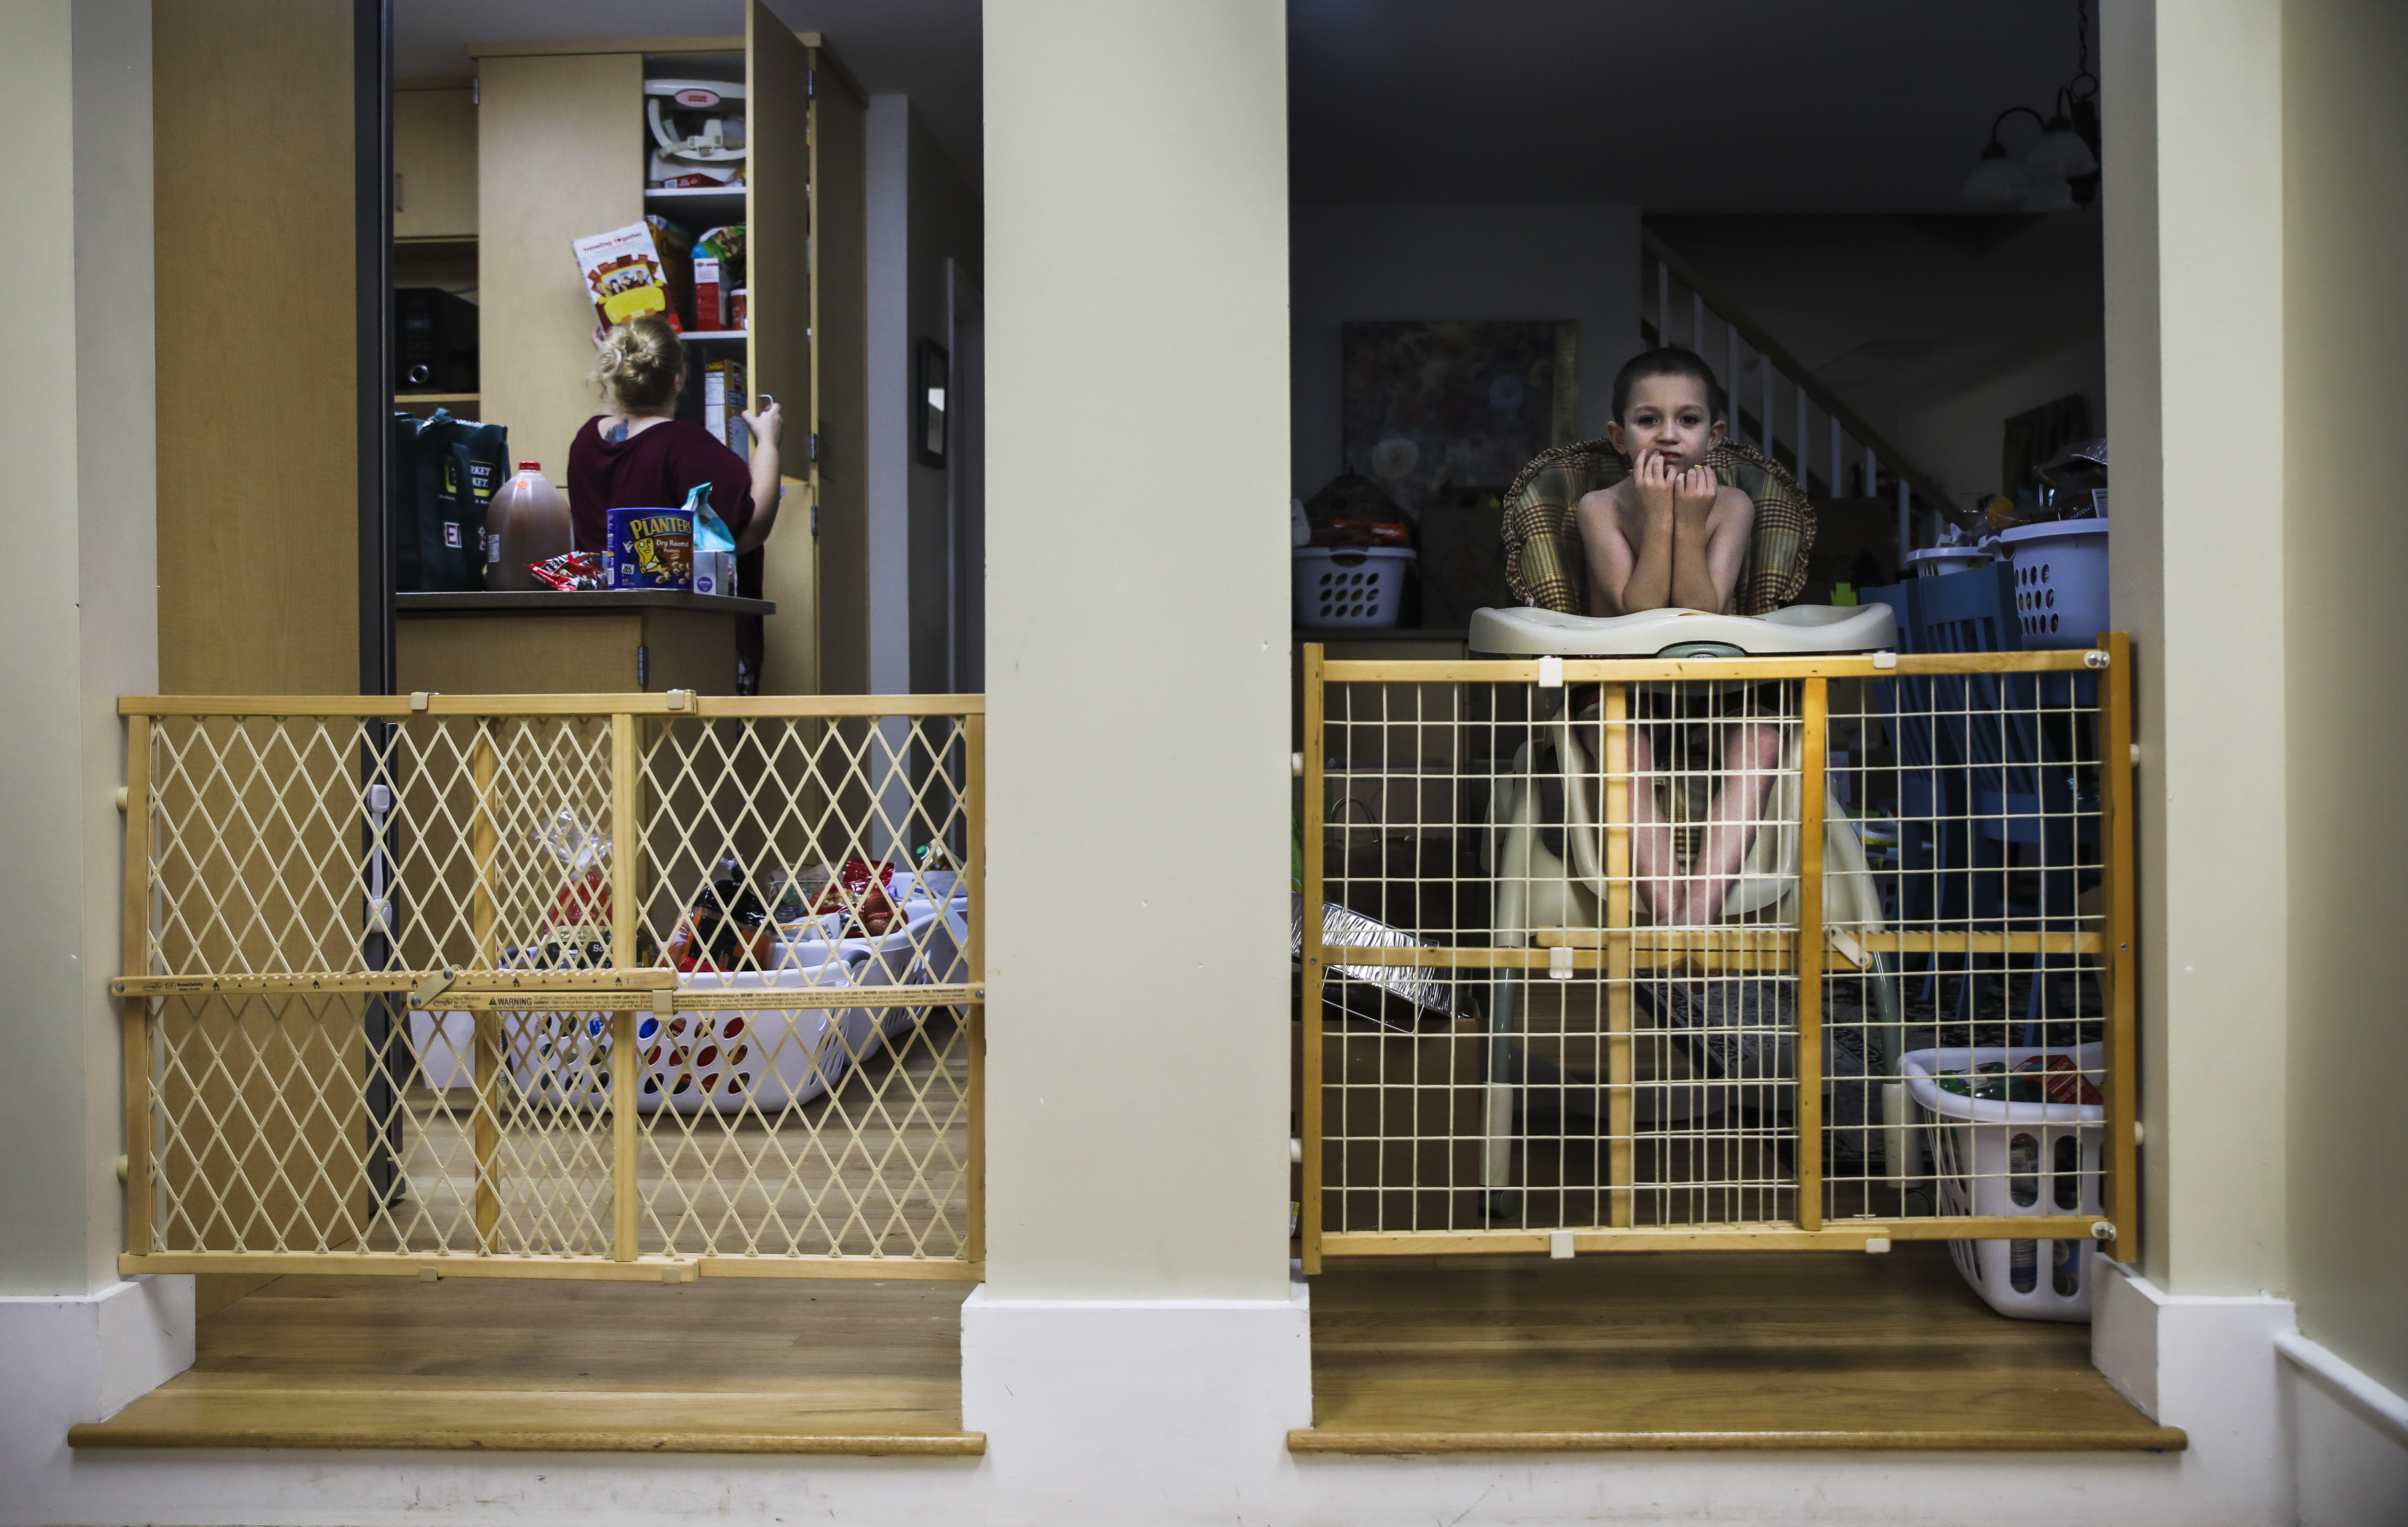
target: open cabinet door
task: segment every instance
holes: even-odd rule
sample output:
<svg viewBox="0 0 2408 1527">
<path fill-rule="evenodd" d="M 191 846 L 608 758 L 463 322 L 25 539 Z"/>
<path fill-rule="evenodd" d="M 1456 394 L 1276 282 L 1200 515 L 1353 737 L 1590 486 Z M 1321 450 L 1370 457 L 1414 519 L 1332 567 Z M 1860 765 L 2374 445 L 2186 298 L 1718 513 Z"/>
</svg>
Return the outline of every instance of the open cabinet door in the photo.
<svg viewBox="0 0 2408 1527">
<path fill-rule="evenodd" d="M 758 0 L 752 0 L 746 15 L 748 380 L 752 396 L 772 395 L 783 407 L 782 473 L 809 486 L 788 489 L 780 525 L 767 544 L 762 594 L 781 607 L 765 625 L 763 692 L 810 693 L 820 689 L 815 557 L 810 511 L 820 496 L 810 457 L 817 415 L 811 352 L 811 76 L 810 50 Z"/>
</svg>

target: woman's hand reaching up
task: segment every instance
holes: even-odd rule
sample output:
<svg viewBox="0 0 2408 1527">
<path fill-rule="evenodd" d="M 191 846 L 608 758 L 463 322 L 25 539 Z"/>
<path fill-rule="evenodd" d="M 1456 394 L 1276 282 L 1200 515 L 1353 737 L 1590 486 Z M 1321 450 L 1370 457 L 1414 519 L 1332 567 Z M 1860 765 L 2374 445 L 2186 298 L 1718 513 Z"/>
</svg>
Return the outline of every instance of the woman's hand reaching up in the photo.
<svg viewBox="0 0 2408 1527">
<path fill-rule="evenodd" d="M 741 414 L 754 442 L 775 448 L 780 445 L 782 430 L 782 407 L 773 397 L 764 393 L 757 401 L 754 409 Z"/>
</svg>

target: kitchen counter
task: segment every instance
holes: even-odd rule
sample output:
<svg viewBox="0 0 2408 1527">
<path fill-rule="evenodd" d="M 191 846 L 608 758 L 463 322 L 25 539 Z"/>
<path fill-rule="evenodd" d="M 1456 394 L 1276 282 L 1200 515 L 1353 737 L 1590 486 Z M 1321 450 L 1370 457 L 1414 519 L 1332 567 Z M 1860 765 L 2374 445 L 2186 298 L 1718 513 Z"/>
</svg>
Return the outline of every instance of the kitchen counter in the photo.
<svg viewBox="0 0 2408 1527">
<path fill-rule="evenodd" d="M 431 691 L 451 693 L 604 693 L 682 689 L 715 695 L 735 692 L 735 623 L 741 615 L 774 617 L 778 607 L 771 601 L 693 594 L 689 592 L 631 590 L 565 592 L 550 591 L 396 593 L 396 688 L 402 692 Z"/>
<path fill-rule="evenodd" d="M 644 609 L 691 610 L 703 613 L 767 616 L 776 613 L 777 604 L 767 600 L 705 595 L 681 591 L 654 590 L 574 592 L 535 591 L 397 593 L 394 597 L 395 615 L 405 617 L 434 613 L 579 615 Z"/>
</svg>

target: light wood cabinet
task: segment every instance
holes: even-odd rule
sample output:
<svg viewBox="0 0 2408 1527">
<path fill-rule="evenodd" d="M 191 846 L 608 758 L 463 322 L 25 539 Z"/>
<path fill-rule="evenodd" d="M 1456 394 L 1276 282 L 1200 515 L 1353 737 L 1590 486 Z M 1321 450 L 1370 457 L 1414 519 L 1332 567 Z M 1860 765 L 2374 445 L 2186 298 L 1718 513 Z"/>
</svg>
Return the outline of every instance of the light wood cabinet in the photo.
<svg viewBox="0 0 2408 1527">
<path fill-rule="evenodd" d="M 763 594 L 781 610 L 766 623 L 765 691 L 815 692 L 827 660 L 866 648 L 866 605 L 860 592 L 821 592 L 816 552 L 858 541 L 866 553 L 866 401 L 863 396 L 862 149 L 866 100 L 816 35 L 796 35 L 752 0 L 744 36 L 641 38 L 481 45 L 476 121 L 480 344 L 480 417 L 509 427 L 511 452 L 562 484 L 573 435 L 602 405 L 590 373 L 595 317 L 573 255 L 573 241 L 660 214 L 695 235 L 721 223 L 745 223 L 748 328 L 742 335 L 689 341 L 691 365 L 719 355 L 742 356 L 751 395 L 773 394 L 783 407 L 782 470 L 795 480 L 767 550 Z M 647 191 L 643 82 L 648 75 L 741 78 L 746 82 L 747 180 L 740 193 Z M 833 538 L 826 549 L 811 546 L 814 518 Z"/>
<path fill-rule="evenodd" d="M 394 182 L 394 236 L 397 239 L 472 239 L 478 232 L 478 111 L 470 80 L 396 80 L 392 103 Z"/>
</svg>

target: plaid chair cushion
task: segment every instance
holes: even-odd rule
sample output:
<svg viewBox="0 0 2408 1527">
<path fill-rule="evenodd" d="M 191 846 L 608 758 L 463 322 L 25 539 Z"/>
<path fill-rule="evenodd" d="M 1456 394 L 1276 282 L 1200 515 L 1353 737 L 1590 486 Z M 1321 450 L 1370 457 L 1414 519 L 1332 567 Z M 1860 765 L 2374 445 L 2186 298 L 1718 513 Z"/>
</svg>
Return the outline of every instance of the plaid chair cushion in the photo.
<svg viewBox="0 0 2408 1527">
<path fill-rule="evenodd" d="M 1585 493 L 1611 487 L 1628 475 L 1629 465 L 1605 440 L 1594 440 L 1551 449 L 1524 467 L 1508 492 L 1502 523 L 1508 587 L 1523 604 L 1582 616 L 1589 613 L 1587 567 L 1574 510 Z M 1756 507 L 1752 539 L 1733 593 L 1733 612 L 1753 617 L 1792 603 L 1804 586 L 1817 523 L 1811 501 L 1787 470 L 1744 443 L 1727 440 L 1706 457 L 1721 483 L 1744 491 Z"/>
</svg>

